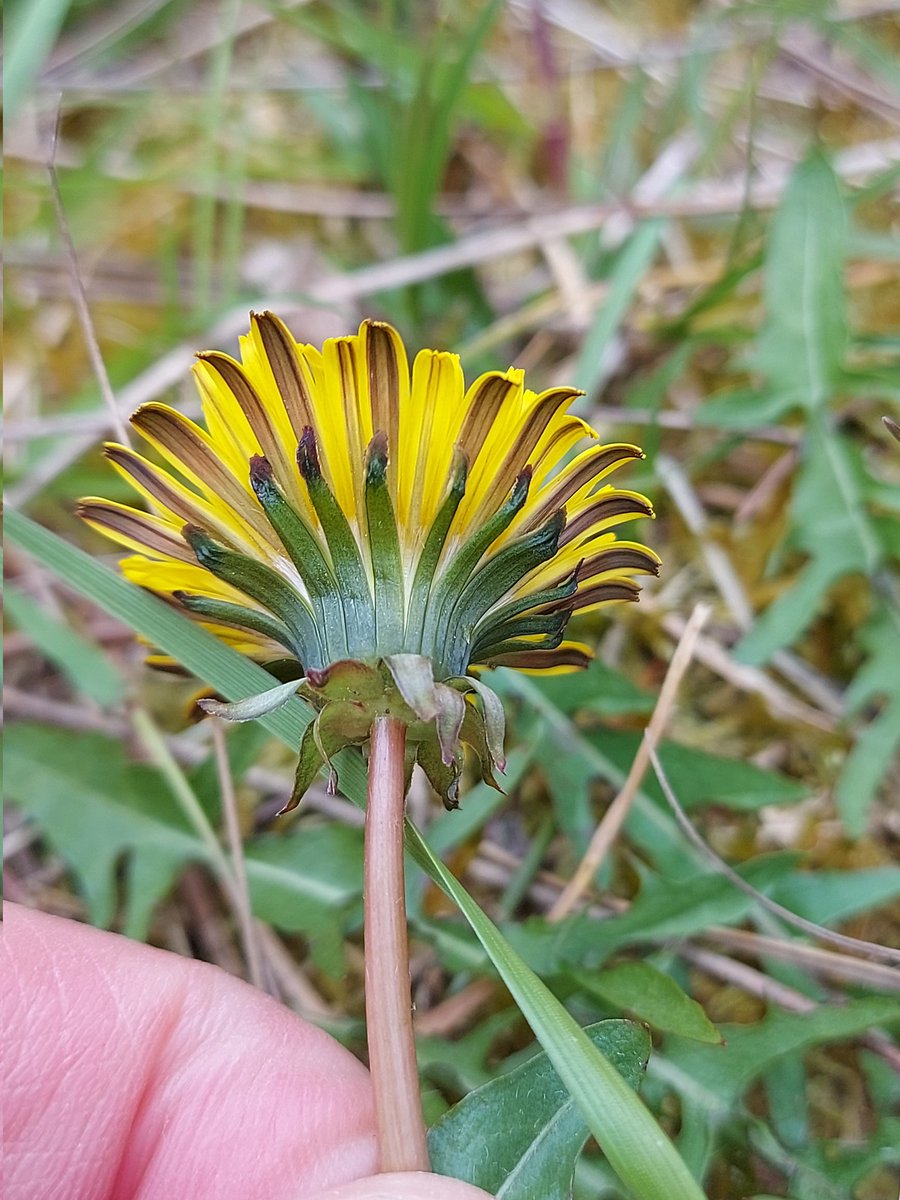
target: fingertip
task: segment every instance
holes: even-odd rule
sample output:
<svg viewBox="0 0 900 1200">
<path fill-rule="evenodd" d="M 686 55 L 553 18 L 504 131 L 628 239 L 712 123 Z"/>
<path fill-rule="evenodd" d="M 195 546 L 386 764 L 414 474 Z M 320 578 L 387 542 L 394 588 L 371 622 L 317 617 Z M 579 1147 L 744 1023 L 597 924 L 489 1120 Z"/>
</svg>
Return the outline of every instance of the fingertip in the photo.
<svg viewBox="0 0 900 1200">
<path fill-rule="evenodd" d="M 380 1174 L 346 1183 L 303 1200 L 492 1200 L 488 1193 L 463 1181 L 433 1174 L 418 1172 Z"/>
</svg>

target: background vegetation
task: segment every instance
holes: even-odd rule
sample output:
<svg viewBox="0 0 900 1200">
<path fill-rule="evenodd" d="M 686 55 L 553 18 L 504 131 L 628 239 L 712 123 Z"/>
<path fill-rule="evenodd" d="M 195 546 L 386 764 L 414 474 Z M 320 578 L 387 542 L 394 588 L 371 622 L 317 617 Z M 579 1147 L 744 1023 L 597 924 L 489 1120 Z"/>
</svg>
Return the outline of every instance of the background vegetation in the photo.
<svg viewBox="0 0 900 1200">
<path fill-rule="evenodd" d="M 640 440 L 649 456 L 627 483 L 653 496 L 659 520 L 645 533 L 665 567 L 640 603 L 581 621 L 599 661 L 585 676 L 546 680 L 496 673 L 510 715 L 508 799 L 470 780 L 460 814 L 443 814 L 417 782 L 409 804 L 426 837 L 582 1026 L 624 1014 L 648 1025 L 654 1046 L 641 1090 L 711 1197 L 896 1200 L 900 1154 L 897 974 L 885 961 L 801 935 L 736 886 L 688 840 L 653 776 L 645 778 L 588 894 L 562 922 L 547 919 L 632 763 L 675 644 L 698 601 L 713 607 L 684 675 L 659 756 L 675 793 L 705 842 L 757 889 L 800 916 L 870 942 L 900 947 L 900 764 L 900 451 L 879 420 L 898 406 L 898 242 L 891 236 L 900 170 L 900 39 L 891 3 L 594 4 L 573 0 L 435 6 L 406 4 L 19 0 L 7 16 L 6 367 L 8 505 L 112 563 L 116 557 L 72 516 L 80 494 L 128 497 L 98 451 L 115 426 L 73 296 L 73 271 L 46 164 L 54 153 L 60 196 L 97 340 L 120 414 L 154 398 L 197 412 L 187 372 L 195 348 L 233 348 L 251 307 L 276 309 L 307 342 L 352 329 L 365 314 L 394 320 L 410 344 L 459 349 L 468 377 L 489 366 L 524 365 L 533 388 L 574 381 L 589 393 L 580 411 L 610 440 Z M 6 895 L 247 973 L 362 1052 L 361 835 L 357 808 L 317 788 L 295 820 L 272 822 L 290 782 L 292 752 L 259 725 L 228 732 L 229 772 L 217 772 L 209 727 L 188 717 L 195 685 L 149 672 L 130 629 L 86 599 L 75 560 L 26 552 L 15 536 L 7 555 Z M 532 1034 L 471 932 L 435 885 L 414 871 L 410 886 L 414 984 L 429 1119 L 534 1053 Z M 223 780 L 234 782 L 255 923 L 243 931 L 220 842 Z M 626 1196 L 591 1143 L 576 1169 L 576 1197 Z M 586 1132 L 574 1117 L 566 1152 L 573 1161 Z"/>
</svg>

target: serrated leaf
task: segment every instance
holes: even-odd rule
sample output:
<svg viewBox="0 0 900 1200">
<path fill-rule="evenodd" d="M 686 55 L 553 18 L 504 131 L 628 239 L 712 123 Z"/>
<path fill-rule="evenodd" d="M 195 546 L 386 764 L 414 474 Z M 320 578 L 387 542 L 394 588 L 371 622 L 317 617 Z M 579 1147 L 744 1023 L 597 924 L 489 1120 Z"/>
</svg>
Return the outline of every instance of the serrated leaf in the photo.
<svg viewBox="0 0 900 1200">
<path fill-rule="evenodd" d="M 542 1053 L 468 1094 L 428 1132 L 428 1145 L 434 1171 L 464 1180 L 489 1192 L 500 1200 L 570 1200 L 575 1162 L 590 1132 L 546 1054 Z M 583 1031 L 635 1090 L 638 1086 L 650 1051 L 650 1040 L 645 1030 L 627 1021 L 610 1020 L 599 1023 Z"/>
<path fill-rule="evenodd" d="M 154 769 L 127 761 L 121 743 L 98 734 L 80 734 L 36 724 L 12 722 L 5 733 L 5 785 L 7 797 L 38 823 L 48 840 L 78 878 L 93 923 L 107 927 L 115 914 L 115 873 L 120 860 L 127 857 L 127 885 L 125 891 L 125 931 L 132 937 L 145 936 L 152 908 L 167 891 L 179 870 L 189 861 L 205 861 L 207 854 Z"/>
<path fill-rule="evenodd" d="M 821 408 L 828 400 L 840 377 L 847 341 L 843 266 L 846 249 L 846 212 L 836 176 L 826 157 L 817 149 L 794 169 L 771 227 L 766 253 L 764 291 L 766 322 L 761 333 L 755 364 L 767 378 L 774 391 L 809 410 Z"/>
<path fill-rule="evenodd" d="M 758 665 L 768 660 L 775 651 L 795 641 L 813 621 L 828 590 L 836 580 L 851 572 L 870 573 L 884 555 L 880 537 L 867 511 L 860 464 L 846 441 L 820 413 L 812 416 L 808 440 L 799 469 L 791 504 L 792 540 L 811 557 L 789 589 L 770 605 L 733 652 L 740 661 Z"/>
<path fill-rule="evenodd" d="M 881 1025 L 891 1029 L 900 1027 L 900 1006 L 892 996 L 849 1000 L 842 1006 L 822 1005 L 806 1013 L 774 1012 L 755 1025 L 729 1025 L 722 1028 L 725 1039 L 725 1046 L 710 1047 L 686 1040 L 672 1039 L 666 1050 L 667 1065 L 691 1080 L 692 1095 L 720 1120 L 723 1111 L 738 1101 L 749 1085 L 774 1061 L 783 1056 L 826 1042 L 854 1037 Z"/>
<path fill-rule="evenodd" d="M 735 810 L 747 811 L 774 804 L 800 802 L 807 794 L 807 788 L 796 780 L 741 760 L 713 754 L 665 740 L 659 750 L 660 760 L 676 794 L 685 808 L 690 809 L 705 803 L 720 804 Z M 587 735 L 592 743 L 613 762 L 627 770 L 643 738 L 629 731 L 601 730 Z M 662 804 L 666 803 L 664 796 L 656 780 L 647 778 L 642 787 Z"/>
<path fill-rule="evenodd" d="M 300 932 L 306 937 L 313 962 L 334 979 L 341 979 L 346 973 L 343 942 L 347 927 L 356 923 L 361 912 L 363 844 L 361 830 L 351 826 L 325 823 L 296 828 L 286 835 L 264 836 L 248 845 L 245 853 L 252 906 L 255 915 L 285 932 Z"/>
<path fill-rule="evenodd" d="M 552 975 L 567 967 L 597 966 L 616 951 L 624 947 L 697 934 L 713 924 L 732 924 L 744 919 L 753 909 L 755 900 L 722 876 L 715 873 L 677 879 L 649 875 L 627 912 L 611 918 L 595 919 L 583 913 L 553 924 L 536 917 L 506 929 L 509 940 L 534 970 L 543 975 Z M 796 858 L 793 854 L 782 853 L 763 857 L 738 869 L 738 873 L 757 889 L 766 893 L 791 870 Z"/>
<path fill-rule="evenodd" d="M 798 871 L 775 883 L 771 889 L 772 899 L 804 918 L 829 926 L 887 903 L 900 896 L 900 866 L 885 866 L 856 870 L 830 870 Z"/>
<path fill-rule="evenodd" d="M 672 1033 L 697 1041 L 718 1044 L 724 1039 L 697 1002 L 687 995 L 671 977 L 645 962 L 634 961 L 620 963 L 596 973 L 576 970 L 568 972 L 579 987 L 632 1014 L 660 1031 Z"/>
<path fill-rule="evenodd" d="M 817 558 L 806 565 L 789 588 L 762 612 L 751 629 L 734 648 L 733 654 L 738 661 L 752 665 L 763 665 L 778 650 L 793 643 L 815 618 L 819 611 L 823 598 L 830 587 L 845 572 L 841 561 Z"/>
<path fill-rule="evenodd" d="M 32 817 L 75 875 L 88 902 L 92 923 L 108 927 L 114 916 L 117 869 L 124 859 L 127 869 L 124 897 L 124 932 L 133 937 L 145 938 L 153 908 L 188 862 L 208 862 L 209 855 L 154 769 L 127 760 L 121 742 L 98 734 L 82 734 L 34 724 L 14 722 L 6 730 L 5 777 L 7 796 Z M 310 939 L 311 950 L 334 975 L 342 973 L 334 952 L 339 921 L 349 916 L 361 893 L 361 836 L 359 831 L 324 825 L 297 829 L 276 839 L 262 839 L 246 849 L 248 879 L 256 912 L 282 929 L 302 929 Z"/>
<path fill-rule="evenodd" d="M 575 754 L 560 753 L 558 741 L 551 733 L 544 733 L 535 744 L 535 757 L 543 775 L 553 803 L 555 815 L 561 829 L 576 850 L 581 854 L 585 851 L 596 823 L 591 800 L 592 785 L 598 778 L 595 768 L 582 757 Z"/>
<path fill-rule="evenodd" d="M 835 796 L 838 811 L 850 836 L 859 838 L 865 830 L 868 811 L 880 787 L 886 779 L 892 762 L 900 752 L 900 672 L 897 668 L 900 640 L 896 617 L 883 606 L 879 606 L 859 634 L 859 639 L 868 652 L 868 658 L 853 679 L 845 694 L 845 707 L 848 715 L 858 714 L 864 706 L 879 698 L 883 698 L 881 709 L 861 730 L 842 768 L 836 785 Z"/>
</svg>

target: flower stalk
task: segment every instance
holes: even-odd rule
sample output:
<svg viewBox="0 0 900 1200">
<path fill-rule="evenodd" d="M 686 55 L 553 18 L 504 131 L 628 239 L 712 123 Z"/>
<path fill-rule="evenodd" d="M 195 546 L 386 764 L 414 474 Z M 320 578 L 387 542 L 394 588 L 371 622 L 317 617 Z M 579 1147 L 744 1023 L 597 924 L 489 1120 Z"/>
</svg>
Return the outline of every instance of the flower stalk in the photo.
<svg viewBox="0 0 900 1200">
<path fill-rule="evenodd" d="M 364 882 L 365 991 L 369 1062 L 373 1086 L 379 1163 L 381 1172 L 428 1171 L 429 1164 L 413 1032 L 404 878 L 403 833 L 405 798 L 404 760 L 406 724 L 390 715 L 376 718 L 371 731 L 365 835 Z"/>
</svg>

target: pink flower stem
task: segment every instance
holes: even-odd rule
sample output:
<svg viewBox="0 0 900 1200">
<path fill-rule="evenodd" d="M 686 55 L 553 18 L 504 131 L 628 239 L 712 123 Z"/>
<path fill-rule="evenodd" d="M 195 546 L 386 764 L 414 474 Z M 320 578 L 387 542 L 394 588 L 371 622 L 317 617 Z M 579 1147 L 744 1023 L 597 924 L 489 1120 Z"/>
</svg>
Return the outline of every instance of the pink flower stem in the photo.
<svg viewBox="0 0 900 1200">
<path fill-rule="evenodd" d="M 404 764 L 406 726 L 394 717 L 378 717 L 372 727 L 370 747 L 365 839 L 364 894 L 365 977 L 366 1013 L 370 1071 L 373 1085 L 379 1162 L 381 1172 L 428 1171 L 429 1167 L 413 1030 L 404 880 L 403 829 L 405 801 Z"/>
</svg>

